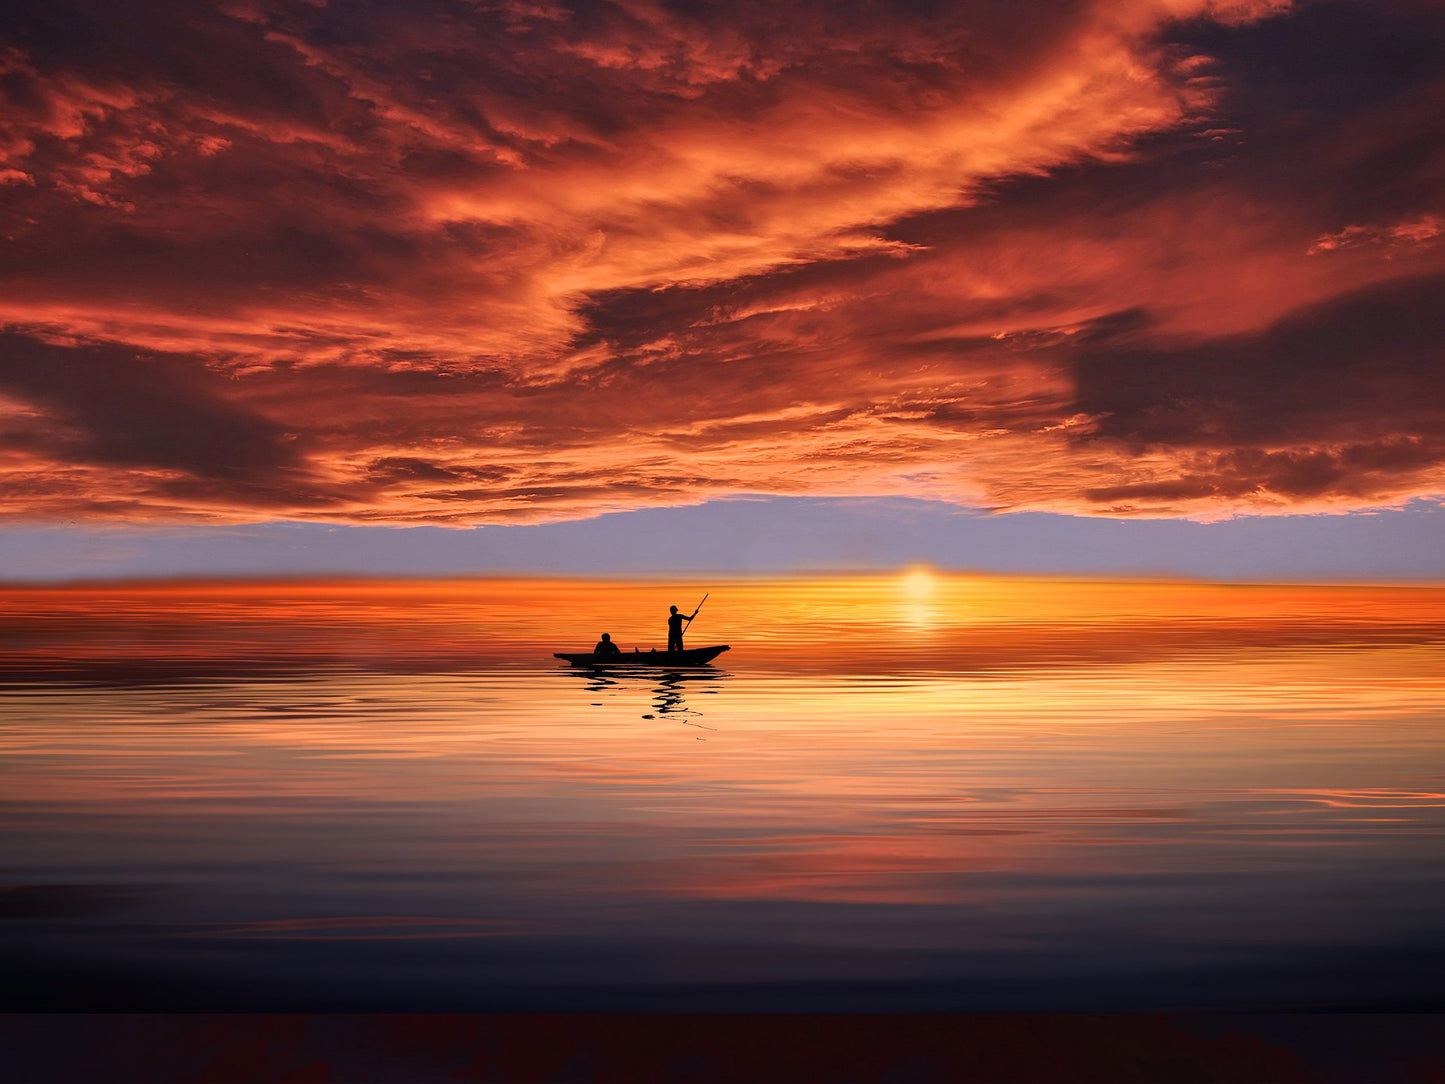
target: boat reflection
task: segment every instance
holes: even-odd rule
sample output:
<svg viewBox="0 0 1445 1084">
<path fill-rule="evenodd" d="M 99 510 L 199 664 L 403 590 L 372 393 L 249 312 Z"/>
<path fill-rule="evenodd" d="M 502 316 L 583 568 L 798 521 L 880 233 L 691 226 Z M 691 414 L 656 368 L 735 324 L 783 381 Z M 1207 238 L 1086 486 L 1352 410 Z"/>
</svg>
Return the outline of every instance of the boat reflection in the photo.
<svg viewBox="0 0 1445 1084">
<path fill-rule="evenodd" d="M 622 693 L 650 685 L 652 711 L 642 715 L 643 720 L 667 716 L 692 725 L 703 726 L 697 719 L 705 713 L 688 704 L 686 695 L 717 694 L 732 675 L 726 671 L 693 669 L 683 670 L 652 668 L 632 670 L 570 667 L 559 672 L 581 678 L 587 691 L 594 693 Z"/>
</svg>

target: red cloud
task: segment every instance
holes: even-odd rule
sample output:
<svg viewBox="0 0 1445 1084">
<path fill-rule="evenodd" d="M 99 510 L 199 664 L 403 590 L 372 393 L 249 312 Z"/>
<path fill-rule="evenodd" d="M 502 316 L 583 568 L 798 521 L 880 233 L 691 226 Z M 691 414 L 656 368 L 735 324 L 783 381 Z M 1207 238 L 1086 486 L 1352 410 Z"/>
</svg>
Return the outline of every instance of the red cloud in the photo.
<svg viewBox="0 0 1445 1084">
<path fill-rule="evenodd" d="M 1172 0 L 923 9 L 746 3 L 715 12 L 641 2 L 477 5 L 438 1 L 428 7 L 146 4 L 123 13 L 89 2 L 16 24 L 0 58 L 10 124 L 0 144 L 0 180 L 10 205 L 0 257 L 1 463 L 16 514 L 323 518 L 391 523 L 532 520 L 748 492 L 923 495 L 1004 508 L 1198 515 L 1387 503 L 1442 490 L 1440 420 L 1420 405 L 1441 387 L 1416 355 L 1439 347 L 1434 323 L 1403 339 L 1371 321 L 1419 320 L 1445 262 L 1438 235 L 1438 74 L 1393 39 L 1378 45 L 1346 16 L 1258 3 Z M 1445 41 L 1439 16 L 1401 4 L 1368 24 L 1412 42 Z M 1322 41 L 1347 60 L 1311 84 L 1286 71 Z M 1309 382 L 1317 325 L 1345 338 L 1322 383 Z M 1267 49 L 1285 76 L 1263 84 L 1248 49 Z"/>
</svg>

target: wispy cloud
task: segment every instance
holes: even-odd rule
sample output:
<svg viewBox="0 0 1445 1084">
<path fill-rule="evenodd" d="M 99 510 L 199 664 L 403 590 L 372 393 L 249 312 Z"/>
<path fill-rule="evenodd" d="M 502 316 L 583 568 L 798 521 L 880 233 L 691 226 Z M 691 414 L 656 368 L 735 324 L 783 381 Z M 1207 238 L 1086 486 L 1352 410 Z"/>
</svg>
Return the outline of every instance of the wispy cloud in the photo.
<svg viewBox="0 0 1445 1084">
<path fill-rule="evenodd" d="M 1445 490 L 1439 358 L 1441 117 L 1445 18 L 1427 5 L 1316 6 L 1195 0 L 934 4 L 423 3 L 330 5 L 238 0 L 221 5 L 56 3 L 0 26 L 6 128 L 0 138 L 0 395 L 0 462 L 13 515 L 126 518 L 319 518 L 355 522 L 526 522 L 736 494 L 910 494 L 998 508 L 1195 516 L 1388 504 Z"/>
</svg>

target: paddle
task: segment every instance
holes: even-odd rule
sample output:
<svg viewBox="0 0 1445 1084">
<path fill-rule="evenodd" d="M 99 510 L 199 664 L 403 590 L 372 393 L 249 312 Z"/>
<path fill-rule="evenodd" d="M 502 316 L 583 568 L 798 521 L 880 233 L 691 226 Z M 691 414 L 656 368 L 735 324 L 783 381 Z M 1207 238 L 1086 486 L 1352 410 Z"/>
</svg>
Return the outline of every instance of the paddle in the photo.
<svg viewBox="0 0 1445 1084">
<path fill-rule="evenodd" d="M 688 618 L 684 626 L 684 630 L 689 627 L 692 619 L 694 619 L 709 595 L 711 593 L 705 593 L 704 598 L 695 609 L 692 617 Z"/>
</svg>

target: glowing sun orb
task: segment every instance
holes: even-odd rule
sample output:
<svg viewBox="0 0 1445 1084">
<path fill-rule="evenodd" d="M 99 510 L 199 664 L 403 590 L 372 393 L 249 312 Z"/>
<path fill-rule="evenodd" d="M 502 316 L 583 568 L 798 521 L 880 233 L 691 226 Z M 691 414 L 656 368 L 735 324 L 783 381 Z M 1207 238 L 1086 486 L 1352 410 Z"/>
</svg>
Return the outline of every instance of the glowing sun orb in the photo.
<svg viewBox="0 0 1445 1084">
<path fill-rule="evenodd" d="M 902 577 L 903 589 L 910 598 L 917 600 L 929 599 L 936 591 L 936 582 L 933 574 L 927 567 L 913 567 L 904 571 Z"/>
</svg>

